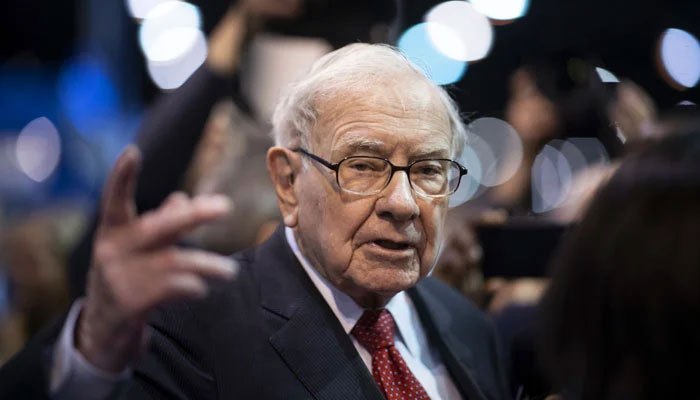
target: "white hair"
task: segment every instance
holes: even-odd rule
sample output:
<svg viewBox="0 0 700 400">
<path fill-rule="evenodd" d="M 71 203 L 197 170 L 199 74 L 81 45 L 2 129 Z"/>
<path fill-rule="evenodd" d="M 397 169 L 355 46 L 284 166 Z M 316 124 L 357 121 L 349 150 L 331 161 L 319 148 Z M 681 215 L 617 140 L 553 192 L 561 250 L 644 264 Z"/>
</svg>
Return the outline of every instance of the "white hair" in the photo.
<svg viewBox="0 0 700 400">
<path fill-rule="evenodd" d="M 317 104 L 352 88 L 363 88 L 386 83 L 408 73 L 428 82 L 435 89 L 448 117 L 452 136 L 452 155 L 457 158 L 461 153 L 466 139 L 466 130 L 456 105 L 445 89 L 432 82 L 426 74 L 409 60 L 397 49 L 389 45 L 356 43 L 344 47 L 325 55 L 315 62 L 308 73 L 289 87 L 279 100 L 272 116 L 272 134 L 276 145 L 291 148 L 301 147 L 311 149 L 311 133 L 318 117 Z"/>
</svg>

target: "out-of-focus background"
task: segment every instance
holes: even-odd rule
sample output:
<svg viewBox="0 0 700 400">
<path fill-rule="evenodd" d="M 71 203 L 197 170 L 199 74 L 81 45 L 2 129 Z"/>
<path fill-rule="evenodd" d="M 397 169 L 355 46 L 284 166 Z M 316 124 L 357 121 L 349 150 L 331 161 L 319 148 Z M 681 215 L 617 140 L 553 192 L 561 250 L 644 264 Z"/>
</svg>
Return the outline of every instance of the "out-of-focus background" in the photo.
<svg viewBox="0 0 700 400">
<path fill-rule="evenodd" d="M 538 0 L 405 1 L 399 0 L 259 0 L 270 7 L 243 21 L 223 18 L 237 5 L 227 0 L 190 1 L 170 0 L 3 0 L 0 11 L 0 364 L 12 355 L 32 333 L 65 310 L 72 298 L 81 295 L 90 252 L 90 234 L 103 180 L 120 150 L 135 140 L 145 147 L 144 174 L 140 210 L 151 208 L 170 191 L 182 188 L 190 193 L 223 192 L 232 196 L 235 211 L 224 223 L 193 234 L 189 242 L 226 253 L 260 242 L 277 225 L 276 204 L 262 161 L 271 111 L 280 90 L 325 52 L 358 41 L 390 44 L 398 47 L 455 97 L 470 128 L 470 140 L 459 160 L 470 170 L 452 201 L 455 217 L 450 219 L 450 241 L 435 273 L 496 314 L 514 301 L 532 303 L 541 293 L 548 258 L 562 233 L 577 217 L 597 185 L 604 181 L 625 149 L 651 137 L 663 136 L 669 121 L 695 115 L 700 97 L 700 3 L 692 0 L 600 0 L 578 1 Z M 211 40 L 218 27 L 244 31 L 241 43 L 224 39 L 214 46 Z M 202 67 L 211 57 L 235 57 L 237 61 L 226 70 Z"/>
</svg>

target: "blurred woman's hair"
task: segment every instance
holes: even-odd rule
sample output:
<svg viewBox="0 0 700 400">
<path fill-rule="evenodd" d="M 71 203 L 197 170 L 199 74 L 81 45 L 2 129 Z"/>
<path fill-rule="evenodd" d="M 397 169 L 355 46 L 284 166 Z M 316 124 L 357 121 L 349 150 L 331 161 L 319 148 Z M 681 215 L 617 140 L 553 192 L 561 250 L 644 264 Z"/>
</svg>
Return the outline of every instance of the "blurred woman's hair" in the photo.
<svg viewBox="0 0 700 400">
<path fill-rule="evenodd" d="M 618 102 L 617 84 L 605 83 L 601 80 L 593 60 L 577 52 L 562 51 L 549 54 L 545 57 L 535 58 L 527 62 L 525 69 L 529 71 L 538 90 L 553 103 L 560 120 L 558 136 L 563 137 L 591 137 L 598 138 L 604 146 L 610 157 L 614 159 L 623 155 L 623 143 L 618 136 L 610 114 L 611 106 Z"/>
<path fill-rule="evenodd" d="M 541 304 L 540 336 L 542 360 L 555 382 L 573 399 L 637 399 L 688 398 L 697 396 L 697 364 L 700 357 L 700 124 L 696 122 L 670 136 L 645 146 L 627 157 L 608 183 L 598 192 L 578 227 L 567 236 L 553 266 L 552 283 Z"/>
</svg>

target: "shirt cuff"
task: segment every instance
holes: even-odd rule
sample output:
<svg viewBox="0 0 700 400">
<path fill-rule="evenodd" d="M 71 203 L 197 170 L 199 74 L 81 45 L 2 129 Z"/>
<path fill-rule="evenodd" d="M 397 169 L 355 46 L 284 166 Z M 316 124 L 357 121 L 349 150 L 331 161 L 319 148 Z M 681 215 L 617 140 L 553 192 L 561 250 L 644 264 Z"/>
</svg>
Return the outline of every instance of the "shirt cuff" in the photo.
<svg viewBox="0 0 700 400">
<path fill-rule="evenodd" d="M 76 324 L 84 304 L 84 299 L 78 299 L 73 304 L 66 319 L 59 338 L 54 347 L 49 386 L 51 399 L 106 399 L 117 387 L 131 376 L 132 372 L 131 368 L 127 368 L 119 373 L 104 371 L 92 365 L 77 349 L 74 342 Z"/>
</svg>

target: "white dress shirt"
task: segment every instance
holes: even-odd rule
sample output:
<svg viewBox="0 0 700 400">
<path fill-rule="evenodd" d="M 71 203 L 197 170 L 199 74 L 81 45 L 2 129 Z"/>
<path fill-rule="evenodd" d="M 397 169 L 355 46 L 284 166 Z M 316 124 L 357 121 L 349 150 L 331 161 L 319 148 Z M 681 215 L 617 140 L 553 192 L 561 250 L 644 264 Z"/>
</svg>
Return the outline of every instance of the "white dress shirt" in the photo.
<svg viewBox="0 0 700 400">
<path fill-rule="evenodd" d="M 119 374 L 113 374 L 103 371 L 89 363 L 75 347 L 74 339 L 76 323 L 83 306 L 83 300 L 79 299 L 73 304 L 54 349 L 54 354 L 50 377 L 50 392 L 52 399 L 72 399 L 99 400 L 106 399 L 116 386 L 131 375 L 131 370 L 127 369 Z M 395 320 L 396 329 L 394 333 L 395 346 L 412 372 L 432 399 L 461 399 L 459 392 L 452 381 L 446 368 L 440 360 L 437 349 L 431 348 L 412 301 L 403 291 L 392 298 L 386 307 Z M 284 228 L 287 241 L 303 268 L 336 316 L 371 373 L 372 367 L 372 356 L 350 332 L 364 312 L 349 296 L 336 288 L 320 275 L 300 252 L 292 229 Z"/>
<path fill-rule="evenodd" d="M 400 292 L 391 299 L 386 308 L 394 318 L 396 328 L 394 332 L 394 338 L 395 346 L 411 371 L 421 384 L 431 399 L 462 399 L 446 368 L 440 359 L 437 349 L 431 348 L 427 337 L 411 299 L 404 292 Z M 372 371 L 372 358 L 370 352 L 362 346 L 354 336 L 350 333 L 364 311 L 351 297 L 338 289 L 325 279 L 308 261 L 300 251 L 291 228 L 285 227 L 285 232 L 288 243 L 302 266 L 331 309 L 338 319 L 346 333 L 350 336 L 353 344 L 370 372 Z"/>
</svg>

